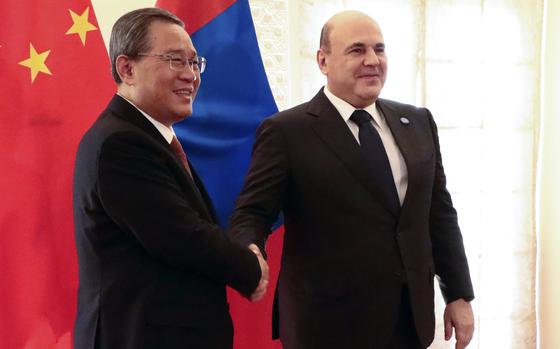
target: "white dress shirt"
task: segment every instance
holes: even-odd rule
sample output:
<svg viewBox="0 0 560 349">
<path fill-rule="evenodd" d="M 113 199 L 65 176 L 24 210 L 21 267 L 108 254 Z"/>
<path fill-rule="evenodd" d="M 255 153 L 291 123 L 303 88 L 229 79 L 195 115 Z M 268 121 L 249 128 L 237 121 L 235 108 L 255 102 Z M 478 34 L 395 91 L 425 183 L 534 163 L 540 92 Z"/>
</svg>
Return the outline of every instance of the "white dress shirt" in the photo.
<svg viewBox="0 0 560 349">
<path fill-rule="evenodd" d="M 163 124 L 150 116 L 142 110 L 139 108 L 132 102 L 123 96 L 121 94 L 117 93 L 118 95 L 128 102 L 133 106 L 152 123 L 161 134 L 167 142 L 170 145 L 175 135 L 175 133 L 172 127 L 168 127 Z"/>
<path fill-rule="evenodd" d="M 373 117 L 372 123 L 379 134 L 388 157 L 399 199 L 401 205 L 403 204 L 408 184 L 408 174 L 405 161 L 396 143 L 389 127 L 386 122 L 385 118 L 377 108 L 375 102 L 364 109 Z M 359 126 L 350 120 L 350 116 L 357 109 L 347 102 L 336 96 L 325 86 L 324 93 L 329 100 L 335 107 L 349 128 L 359 145 Z"/>
</svg>

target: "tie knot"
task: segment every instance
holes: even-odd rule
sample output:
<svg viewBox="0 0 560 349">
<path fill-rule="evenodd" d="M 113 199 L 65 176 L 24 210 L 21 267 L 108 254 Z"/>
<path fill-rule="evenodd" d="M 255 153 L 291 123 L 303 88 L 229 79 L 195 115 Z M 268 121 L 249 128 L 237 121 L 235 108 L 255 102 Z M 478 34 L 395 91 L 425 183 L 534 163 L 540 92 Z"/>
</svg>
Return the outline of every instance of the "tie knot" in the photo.
<svg viewBox="0 0 560 349">
<path fill-rule="evenodd" d="M 351 122 L 352 121 L 360 127 L 365 124 L 372 121 L 372 117 L 367 111 L 363 110 L 359 109 L 361 110 L 355 110 L 350 117 Z"/>
<path fill-rule="evenodd" d="M 185 154 L 181 144 L 180 143 L 177 137 L 174 135 L 172 140 L 170 144 L 171 149 L 177 154 L 181 157 Z"/>
</svg>

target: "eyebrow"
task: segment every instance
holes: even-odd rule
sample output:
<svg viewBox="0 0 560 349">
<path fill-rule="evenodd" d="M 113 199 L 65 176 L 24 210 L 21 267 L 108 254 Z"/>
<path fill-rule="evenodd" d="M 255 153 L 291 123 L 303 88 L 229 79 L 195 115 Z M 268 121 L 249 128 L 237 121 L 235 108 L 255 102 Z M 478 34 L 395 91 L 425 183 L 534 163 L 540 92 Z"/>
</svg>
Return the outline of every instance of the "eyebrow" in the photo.
<svg viewBox="0 0 560 349">
<path fill-rule="evenodd" d="M 355 48 L 364 48 L 366 45 L 364 43 L 360 42 L 355 42 L 348 46 L 345 51 L 347 52 Z M 383 49 L 385 48 L 385 44 L 383 43 L 378 43 L 373 47 L 376 49 Z"/>
<path fill-rule="evenodd" d="M 185 51 L 180 49 L 171 49 L 164 52 L 166 54 L 180 54 L 182 55 Z M 197 56 L 197 52 L 193 50 L 191 54 L 189 56 L 188 52 L 186 56 L 198 57 Z"/>
</svg>

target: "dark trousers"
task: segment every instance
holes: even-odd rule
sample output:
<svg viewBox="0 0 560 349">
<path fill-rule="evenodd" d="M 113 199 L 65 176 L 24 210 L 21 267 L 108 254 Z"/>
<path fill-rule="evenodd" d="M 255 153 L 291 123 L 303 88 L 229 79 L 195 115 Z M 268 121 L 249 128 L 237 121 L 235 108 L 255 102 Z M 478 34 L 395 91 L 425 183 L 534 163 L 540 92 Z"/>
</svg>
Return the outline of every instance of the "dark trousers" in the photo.
<svg viewBox="0 0 560 349">
<path fill-rule="evenodd" d="M 403 287 L 400 310 L 399 311 L 399 315 L 395 331 L 390 343 L 388 349 L 425 349 L 419 342 L 416 330 L 414 323 L 408 288 L 407 287 Z"/>
</svg>

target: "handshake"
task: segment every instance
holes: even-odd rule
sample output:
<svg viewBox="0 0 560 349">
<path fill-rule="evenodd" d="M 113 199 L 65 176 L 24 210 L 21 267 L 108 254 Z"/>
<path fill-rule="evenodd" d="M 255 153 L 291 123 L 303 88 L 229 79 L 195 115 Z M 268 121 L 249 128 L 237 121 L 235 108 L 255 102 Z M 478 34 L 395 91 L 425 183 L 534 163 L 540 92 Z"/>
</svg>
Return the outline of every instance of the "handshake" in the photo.
<svg viewBox="0 0 560 349">
<path fill-rule="evenodd" d="M 269 269 L 268 265 L 261 252 L 259 248 L 256 244 L 252 244 L 247 247 L 253 252 L 254 252 L 258 259 L 261 270 L 261 278 L 256 289 L 248 298 L 251 302 L 256 302 L 262 299 L 266 293 L 269 280 Z"/>
</svg>

